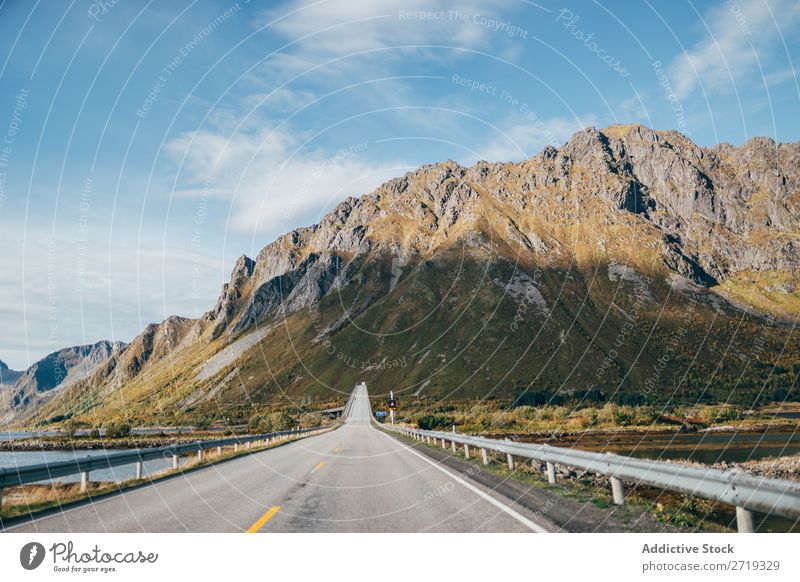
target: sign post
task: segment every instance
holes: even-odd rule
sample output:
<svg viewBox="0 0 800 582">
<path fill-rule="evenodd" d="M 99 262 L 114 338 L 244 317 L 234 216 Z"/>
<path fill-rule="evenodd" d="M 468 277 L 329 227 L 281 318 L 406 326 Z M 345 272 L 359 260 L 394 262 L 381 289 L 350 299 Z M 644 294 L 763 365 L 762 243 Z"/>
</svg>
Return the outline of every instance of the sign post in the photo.
<svg viewBox="0 0 800 582">
<path fill-rule="evenodd" d="M 390 421 L 391 425 L 394 425 L 395 415 L 395 411 L 397 408 L 397 402 L 393 394 L 393 391 L 390 391 L 389 401 L 388 402 L 388 406 L 390 413 Z"/>
</svg>

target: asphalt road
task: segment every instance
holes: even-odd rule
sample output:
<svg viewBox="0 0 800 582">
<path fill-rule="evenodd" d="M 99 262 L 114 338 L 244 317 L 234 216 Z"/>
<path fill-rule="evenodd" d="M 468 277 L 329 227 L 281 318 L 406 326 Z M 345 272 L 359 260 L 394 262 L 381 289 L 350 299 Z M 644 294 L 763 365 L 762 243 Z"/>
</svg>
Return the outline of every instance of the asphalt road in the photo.
<svg viewBox="0 0 800 582">
<path fill-rule="evenodd" d="M 531 511 L 456 472 L 370 425 L 371 411 L 365 387 L 357 387 L 347 422 L 336 430 L 159 482 L 6 528 L 12 532 L 442 532 L 521 532 L 544 531 Z"/>
</svg>

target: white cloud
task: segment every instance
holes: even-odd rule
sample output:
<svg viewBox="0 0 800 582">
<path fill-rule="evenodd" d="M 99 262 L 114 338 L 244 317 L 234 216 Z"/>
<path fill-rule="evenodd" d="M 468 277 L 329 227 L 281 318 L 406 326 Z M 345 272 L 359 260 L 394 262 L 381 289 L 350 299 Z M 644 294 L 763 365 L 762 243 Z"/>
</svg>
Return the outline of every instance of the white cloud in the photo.
<svg viewBox="0 0 800 582">
<path fill-rule="evenodd" d="M 527 115 L 519 114 L 507 119 L 498 126 L 504 135 L 498 135 L 485 146 L 478 150 L 482 158 L 491 162 L 501 162 L 518 161 L 529 158 L 540 152 L 545 146 L 550 145 L 557 147 L 566 142 L 574 133 L 592 125 L 596 125 L 596 118 L 592 116 L 586 116 L 582 119 L 570 119 L 559 117 L 541 120 L 532 113 Z"/>
<path fill-rule="evenodd" d="M 790 32 L 796 34 L 795 28 L 800 19 L 800 4 L 795 0 L 741 0 L 735 3 L 725 2 L 707 11 L 704 19 L 711 32 L 710 37 L 697 43 L 672 61 L 668 69 L 678 97 L 685 98 L 701 87 L 707 92 L 729 92 L 739 85 L 748 85 L 752 82 L 764 83 L 758 73 L 758 60 L 766 68 L 777 50 L 783 51 L 781 35 Z M 773 16 L 781 28 L 776 28 Z"/>
<path fill-rule="evenodd" d="M 270 29 L 291 40 L 301 39 L 303 50 L 328 55 L 340 55 L 389 46 L 424 43 L 446 39 L 448 44 L 471 46 L 484 43 L 492 32 L 486 27 L 458 15 L 495 15 L 505 4 L 499 0 L 452 0 L 433 3 L 428 0 L 372 0 L 368 2 L 354 2 L 350 0 L 335 0 L 311 3 L 301 0 L 296 0 L 265 13 L 261 23 L 274 22 Z"/>
<path fill-rule="evenodd" d="M 187 187 L 176 194 L 200 196 L 206 183 L 208 195 L 230 200 L 232 205 L 230 227 L 240 232 L 276 236 L 303 224 L 315 223 L 329 209 L 347 196 L 365 194 L 403 170 L 407 164 L 399 163 L 380 164 L 369 158 L 370 142 L 346 144 L 332 152 L 302 145 L 307 136 L 284 126 L 280 129 L 267 128 L 253 133 L 239 132 L 226 136 L 220 130 L 212 129 L 187 133 L 169 142 L 166 149 L 176 162 L 181 165 L 179 178 Z"/>
<path fill-rule="evenodd" d="M 4 283 L 0 288 L 0 327 L 3 331 L 3 343 L 0 358 L 16 369 L 23 369 L 50 352 L 69 346 L 93 343 L 102 339 L 129 341 L 149 323 L 159 322 L 171 314 L 194 317 L 211 308 L 219 292 L 223 273 L 229 272 L 231 262 L 186 249 L 161 247 L 161 234 L 146 236 L 149 242 L 138 247 L 133 242 L 126 245 L 115 240 L 105 244 L 82 244 L 65 232 L 52 237 L 48 228 L 32 228 L 22 237 L 18 225 L 5 224 L 0 230 L 0 241 L 4 250 L 0 255 L 0 270 L 4 275 Z"/>
<path fill-rule="evenodd" d="M 269 25 L 270 33 L 277 34 L 292 45 L 268 60 L 267 65 L 271 73 L 284 78 L 300 74 L 321 63 L 333 59 L 344 58 L 314 71 L 314 75 L 338 75 L 350 79 L 384 70 L 388 64 L 400 62 L 406 57 L 406 50 L 379 51 L 387 47 L 438 45 L 487 50 L 498 45 L 505 47 L 516 43 L 505 31 L 516 23 L 510 12 L 519 10 L 522 5 L 512 5 L 502 0 L 441 0 L 433 4 L 428 0 L 371 0 L 367 2 L 355 2 L 351 0 L 332 0 L 325 2 L 310 2 L 303 0 L 293 0 L 278 8 L 265 11 L 255 24 L 259 26 Z M 458 51 L 427 51 L 427 60 L 459 58 L 467 53 Z M 371 55 L 352 56 L 356 53 L 377 51 Z M 421 49 L 414 49 L 418 57 Z"/>
</svg>

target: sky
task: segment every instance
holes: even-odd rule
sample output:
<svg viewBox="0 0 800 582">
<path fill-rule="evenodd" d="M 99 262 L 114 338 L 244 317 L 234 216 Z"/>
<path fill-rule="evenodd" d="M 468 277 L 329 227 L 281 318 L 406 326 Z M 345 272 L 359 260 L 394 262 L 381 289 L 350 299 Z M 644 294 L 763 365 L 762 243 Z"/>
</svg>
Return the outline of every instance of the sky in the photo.
<svg viewBox="0 0 800 582">
<path fill-rule="evenodd" d="M 175 314 L 194 318 L 211 308 L 238 255 L 252 256 L 280 234 L 315 222 L 345 197 L 368 193 L 384 181 L 424 164 L 451 159 L 468 166 L 479 160 L 517 161 L 533 156 L 546 145 L 560 145 L 582 127 L 634 123 L 680 131 L 703 146 L 727 141 L 737 146 L 755 135 L 791 142 L 800 139 L 800 1 L 786 0 L 596 2 L 504 0 L 373 0 L 366 2 L 331 0 L 277 2 L 88 0 L 55 2 L 4 0 L 0 8 L 0 361 L 21 370 L 55 349 L 107 339 L 129 341 L 147 325 Z"/>
</svg>

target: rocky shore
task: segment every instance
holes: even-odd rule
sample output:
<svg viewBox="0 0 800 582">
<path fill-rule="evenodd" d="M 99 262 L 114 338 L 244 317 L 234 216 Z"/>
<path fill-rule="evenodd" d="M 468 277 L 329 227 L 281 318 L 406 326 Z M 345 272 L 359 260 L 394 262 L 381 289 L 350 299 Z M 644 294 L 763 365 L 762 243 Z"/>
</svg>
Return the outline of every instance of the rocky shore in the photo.
<svg viewBox="0 0 800 582">
<path fill-rule="evenodd" d="M 724 462 L 716 463 L 711 467 L 727 470 L 738 470 L 749 474 L 771 478 L 800 481 L 800 455 L 793 455 L 784 457 L 768 458 L 738 463 Z"/>
<path fill-rule="evenodd" d="M 710 465 L 687 462 L 686 464 L 698 466 L 707 466 L 717 469 L 731 471 L 739 471 L 751 475 L 777 479 L 800 481 L 800 455 L 793 455 L 784 457 L 768 458 L 738 463 L 724 461 Z M 589 484 L 599 487 L 606 487 L 610 485 L 609 477 L 561 465 L 556 465 L 557 478 Z M 531 469 L 536 470 L 541 473 L 545 473 L 545 463 L 533 463 Z"/>
</svg>

